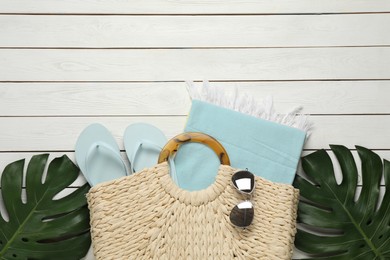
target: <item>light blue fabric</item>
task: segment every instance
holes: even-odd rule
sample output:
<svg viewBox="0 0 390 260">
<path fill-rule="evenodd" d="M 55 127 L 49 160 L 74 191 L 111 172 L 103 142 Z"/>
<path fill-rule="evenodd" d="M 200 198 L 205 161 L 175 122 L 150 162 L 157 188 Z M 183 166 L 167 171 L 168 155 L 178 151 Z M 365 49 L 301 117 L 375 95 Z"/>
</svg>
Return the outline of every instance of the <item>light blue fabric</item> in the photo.
<svg viewBox="0 0 390 260">
<path fill-rule="evenodd" d="M 247 169 L 253 173 L 274 182 L 291 184 L 294 178 L 306 135 L 304 131 L 273 122 L 257 118 L 198 100 L 193 100 L 187 123 L 184 132 L 202 132 L 212 136 L 222 143 L 228 154 L 233 168 Z M 175 164 L 178 184 L 181 188 L 192 191 L 204 189 L 214 182 L 219 164 L 219 160 L 212 150 L 204 145 L 192 143 L 181 146 L 176 155 Z"/>
</svg>

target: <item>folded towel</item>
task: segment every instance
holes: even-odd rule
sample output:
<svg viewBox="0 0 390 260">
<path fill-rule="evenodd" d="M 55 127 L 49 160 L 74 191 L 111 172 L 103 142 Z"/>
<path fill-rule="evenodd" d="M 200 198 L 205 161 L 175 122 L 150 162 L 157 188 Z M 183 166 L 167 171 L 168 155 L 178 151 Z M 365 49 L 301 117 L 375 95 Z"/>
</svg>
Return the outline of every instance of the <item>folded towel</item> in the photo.
<svg viewBox="0 0 390 260">
<path fill-rule="evenodd" d="M 257 175 L 274 182 L 292 184 L 298 164 L 309 126 L 305 116 L 298 115 L 296 110 L 286 115 L 276 114 L 269 99 L 267 105 L 258 105 L 251 97 L 235 95 L 231 98 L 206 84 L 200 88 L 191 85 L 190 93 L 193 99 L 191 109 L 184 132 L 202 132 L 212 136 L 222 143 L 230 158 L 231 166 L 236 168 L 247 169 Z M 177 183 L 181 188 L 188 190 L 199 190 L 207 187 L 214 182 L 219 165 L 219 161 L 213 151 L 206 146 L 194 143 L 183 145 L 176 155 L 175 160 Z"/>
</svg>

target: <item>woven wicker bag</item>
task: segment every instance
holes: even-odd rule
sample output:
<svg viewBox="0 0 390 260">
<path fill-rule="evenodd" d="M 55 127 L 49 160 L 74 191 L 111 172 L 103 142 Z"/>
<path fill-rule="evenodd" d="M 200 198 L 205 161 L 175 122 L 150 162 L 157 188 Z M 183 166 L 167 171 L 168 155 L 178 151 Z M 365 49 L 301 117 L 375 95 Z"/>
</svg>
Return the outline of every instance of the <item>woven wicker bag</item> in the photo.
<svg viewBox="0 0 390 260">
<path fill-rule="evenodd" d="M 296 230 L 296 220 L 298 191 L 290 185 L 273 183 L 259 177 L 255 177 L 256 187 L 251 200 L 255 210 L 253 223 L 245 229 L 238 228 L 231 224 L 229 217 L 231 209 L 244 198 L 234 187 L 230 178 L 238 170 L 226 165 L 220 166 L 214 183 L 205 190 L 191 192 L 181 189 L 173 182 L 169 172 L 169 166 L 166 160 L 170 153 L 189 140 L 178 138 L 176 146 L 169 142 L 166 147 L 175 147 L 168 151 L 163 149 L 159 161 L 163 161 L 156 166 L 122 178 L 94 186 L 87 195 L 90 212 L 92 241 L 96 259 L 284 259 L 291 259 L 293 248 L 293 242 Z M 222 164 L 228 162 L 228 157 L 223 151 L 219 154 Z M 221 148 L 214 143 L 211 147 L 216 151 Z"/>
</svg>

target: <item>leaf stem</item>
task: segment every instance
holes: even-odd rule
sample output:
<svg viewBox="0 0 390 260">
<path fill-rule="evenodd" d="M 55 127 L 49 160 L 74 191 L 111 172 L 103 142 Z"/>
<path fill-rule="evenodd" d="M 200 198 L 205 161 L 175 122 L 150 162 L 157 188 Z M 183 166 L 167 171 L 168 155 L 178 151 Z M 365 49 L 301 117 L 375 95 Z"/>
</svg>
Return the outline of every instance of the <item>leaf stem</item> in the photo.
<svg viewBox="0 0 390 260">
<path fill-rule="evenodd" d="M 376 256 L 383 260 L 385 260 L 385 259 L 375 247 L 375 246 L 370 239 L 369 239 L 353 217 L 343 203 L 341 203 L 341 202 L 331 188 L 326 182 L 325 184 L 331 192 L 335 198 L 340 204 L 350 219 L 353 224 L 354 224 L 356 228 L 362 236 L 363 237 L 365 241 L 375 254 Z"/>
<path fill-rule="evenodd" d="M 19 234 L 21 229 L 23 229 L 25 225 L 31 217 L 35 211 L 39 204 L 43 199 L 47 191 L 47 189 L 46 189 L 41 198 L 35 205 L 31 210 L 24 220 L 15 231 L 13 236 L 9 239 L 7 243 L 2 250 L 1 252 L 0 250 L 0 256 L 4 256 L 2 255 L 7 251 L 9 246 L 16 238 Z"/>
</svg>

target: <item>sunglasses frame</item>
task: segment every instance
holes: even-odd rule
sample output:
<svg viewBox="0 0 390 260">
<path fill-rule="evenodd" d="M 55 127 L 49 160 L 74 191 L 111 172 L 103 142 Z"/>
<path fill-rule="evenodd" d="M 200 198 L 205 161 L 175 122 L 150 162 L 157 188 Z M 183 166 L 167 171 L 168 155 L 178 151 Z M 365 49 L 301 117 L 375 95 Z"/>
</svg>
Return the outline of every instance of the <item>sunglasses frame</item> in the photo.
<svg viewBox="0 0 390 260">
<path fill-rule="evenodd" d="M 251 225 L 253 221 L 254 213 L 254 209 L 252 201 L 252 196 L 255 190 L 256 183 L 255 180 L 255 175 L 246 169 L 247 170 L 242 170 L 235 172 L 232 176 L 232 181 L 233 185 L 237 191 L 245 196 L 246 196 L 245 200 L 240 202 L 234 206 L 230 213 L 229 217 L 232 224 L 237 227 L 245 229 L 246 228 Z M 250 190 L 240 189 L 238 186 L 236 182 L 237 180 L 245 178 L 245 177 L 249 177 L 251 180 L 251 186 L 253 182 L 253 188 L 252 186 Z M 245 203 L 249 202 L 251 207 L 250 208 L 246 209 L 242 209 L 244 210 L 243 218 L 245 219 L 242 221 L 243 225 L 239 225 L 237 222 L 241 220 L 234 219 L 238 216 L 242 215 L 242 213 L 237 211 L 241 209 L 239 209 L 239 205 L 243 205 L 243 203 Z M 248 209 L 250 210 L 249 213 L 251 219 L 250 220 L 248 224 L 243 224 L 246 222 L 247 212 Z M 236 176 L 241 175 L 243 176 L 238 177 Z M 249 200 L 248 198 L 249 195 Z"/>
</svg>

